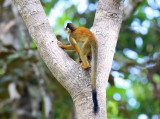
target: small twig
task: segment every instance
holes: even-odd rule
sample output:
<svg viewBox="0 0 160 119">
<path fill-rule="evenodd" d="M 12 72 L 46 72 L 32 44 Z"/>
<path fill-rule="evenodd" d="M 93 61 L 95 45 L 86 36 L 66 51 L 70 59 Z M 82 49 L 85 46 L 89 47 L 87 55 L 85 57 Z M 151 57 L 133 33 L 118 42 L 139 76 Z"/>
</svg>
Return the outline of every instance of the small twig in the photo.
<svg viewBox="0 0 160 119">
<path fill-rule="evenodd" d="M 139 5 L 140 4 L 144 2 L 144 0 L 135 0 L 137 1 L 133 0 L 130 0 L 126 8 L 124 8 L 124 12 L 123 23 L 125 21 L 132 15 Z"/>
<path fill-rule="evenodd" d="M 7 25 L 3 28 L 2 33 L 4 33 L 4 34 L 10 30 L 16 23 L 15 20 L 11 20 L 8 24 L 5 24 Z"/>
<path fill-rule="evenodd" d="M 8 99 L 0 103 L 0 109 L 7 105 L 12 103 L 13 100 Z"/>
<path fill-rule="evenodd" d="M 33 68 L 38 79 L 39 85 L 43 99 L 44 103 L 45 110 L 45 114 L 47 119 L 52 119 L 52 111 L 53 113 L 52 108 L 52 103 L 51 98 L 49 94 L 47 94 L 45 84 L 45 80 L 43 79 L 47 79 L 44 73 L 41 69 L 39 65 L 40 64 L 33 64 Z"/>
</svg>

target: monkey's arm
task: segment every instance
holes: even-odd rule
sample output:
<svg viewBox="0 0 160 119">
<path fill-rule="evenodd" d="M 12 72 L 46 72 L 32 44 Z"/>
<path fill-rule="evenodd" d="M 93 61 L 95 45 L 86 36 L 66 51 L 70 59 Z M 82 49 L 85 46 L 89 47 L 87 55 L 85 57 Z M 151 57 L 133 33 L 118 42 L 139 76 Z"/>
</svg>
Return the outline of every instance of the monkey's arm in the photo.
<svg viewBox="0 0 160 119">
<path fill-rule="evenodd" d="M 63 45 L 59 40 L 57 43 L 59 47 L 63 48 L 65 50 L 75 50 L 73 46 L 72 48 L 72 45 Z"/>
<path fill-rule="evenodd" d="M 75 50 L 77 52 L 78 56 L 79 56 L 78 61 L 82 61 L 80 59 L 80 50 L 78 45 L 76 41 L 75 41 L 72 37 L 70 41 L 71 45 L 64 45 L 59 41 L 57 42 L 58 46 L 64 49 L 65 50 Z"/>
</svg>

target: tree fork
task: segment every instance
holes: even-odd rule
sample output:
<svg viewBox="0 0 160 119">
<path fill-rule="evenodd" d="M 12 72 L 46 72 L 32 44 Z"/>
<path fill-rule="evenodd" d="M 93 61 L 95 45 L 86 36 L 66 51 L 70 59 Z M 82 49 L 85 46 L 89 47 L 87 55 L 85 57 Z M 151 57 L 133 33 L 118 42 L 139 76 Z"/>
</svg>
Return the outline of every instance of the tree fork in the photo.
<svg viewBox="0 0 160 119">
<path fill-rule="evenodd" d="M 92 31 L 95 35 L 97 39 L 98 43 L 98 59 L 97 82 L 97 94 L 99 107 L 99 111 L 97 115 L 94 115 L 93 110 L 93 106 L 91 90 L 91 82 L 90 71 L 82 69 L 80 66 L 80 64 L 72 60 L 62 49 L 58 47 L 56 38 L 49 24 L 42 6 L 39 0 L 12 0 L 17 7 L 20 13 L 23 18 L 26 25 L 38 49 L 46 64 L 52 73 L 55 77 L 66 89 L 70 94 L 74 102 L 77 114 L 78 119 L 107 119 L 106 104 L 106 88 L 111 67 L 115 49 L 121 24 L 122 20 L 123 6 L 123 0 L 99 0 L 98 6 L 96 12 L 93 27 L 93 31 Z"/>
</svg>

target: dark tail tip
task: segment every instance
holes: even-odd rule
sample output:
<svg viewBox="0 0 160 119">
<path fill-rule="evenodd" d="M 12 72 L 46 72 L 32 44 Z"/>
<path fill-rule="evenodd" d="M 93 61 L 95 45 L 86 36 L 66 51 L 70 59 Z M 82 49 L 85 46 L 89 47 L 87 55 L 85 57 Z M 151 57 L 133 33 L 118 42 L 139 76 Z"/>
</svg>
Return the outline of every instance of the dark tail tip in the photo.
<svg viewBox="0 0 160 119">
<path fill-rule="evenodd" d="M 92 97 L 94 105 L 93 110 L 95 115 L 97 113 L 99 109 L 97 97 L 97 93 L 96 90 L 93 90 L 92 93 Z"/>
</svg>

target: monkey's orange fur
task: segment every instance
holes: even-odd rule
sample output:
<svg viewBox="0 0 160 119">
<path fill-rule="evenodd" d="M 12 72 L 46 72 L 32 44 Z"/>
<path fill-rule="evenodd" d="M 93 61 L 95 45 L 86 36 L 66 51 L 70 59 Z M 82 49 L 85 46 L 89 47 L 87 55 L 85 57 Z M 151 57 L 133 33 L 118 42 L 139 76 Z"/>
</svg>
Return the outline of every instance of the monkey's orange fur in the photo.
<svg viewBox="0 0 160 119">
<path fill-rule="evenodd" d="M 77 53 L 79 57 L 79 61 L 81 58 L 82 62 L 82 65 L 81 63 L 82 68 L 86 68 L 85 69 L 90 67 L 89 62 L 88 64 L 87 58 L 83 58 L 82 56 L 80 56 L 80 50 L 78 46 L 78 43 L 77 45 L 78 41 L 80 43 L 84 43 L 84 45 L 82 46 L 82 50 L 83 48 L 84 46 L 86 50 L 83 51 L 83 50 L 82 51 L 86 54 L 84 55 L 91 56 L 91 45 L 98 45 L 97 44 L 97 42 L 95 37 L 91 31 L 89 31 L 89 29 L 82 27 L 78 27 L 80 28 L 76 28 L 73 32 L 71 32 L 69 37 L 70 39 L 74 39 L 77 43 L 75 43 L 73 43 L 74 45 L 75 46 L 71 45 L 62 45 L 62 43 L 58 41 L 59 46 L 65 50 L 76 50 Z M 83 59 L 84 59 L 84 63 L 83 60 Z M 98 46 L 94 46 L 96 47 Z"/>
<path fill-rule="evenodd" d="M 91 72 L 92 88 L 92 94 L 94 106 L 94 113 L 96 114 L 98 111 L 98 103 L 97 99 L 96 84 L 97 65 L 97 41 L 93 33 L 86 28 L 82 27 L 76 28 L 72 23 L 68 23 L 65 29 L 66 33 L 68 33 L 68 39 L 71 45 L 64 45 L 60 42 L 58 40 L 58 45 L 65 50 L 75 50 L 80 58 L 78 59 L 82 61 L 81 66 L 81 67 L 85 69 L 90 68 L 90 66 L 88 62 L 87 56 L 91 56 L 92 54 L 92 68 Z M 80 52 L 80 49 L 78 45 L 78 43 L 83 43 L 81 50 Z"/>
</svg>

